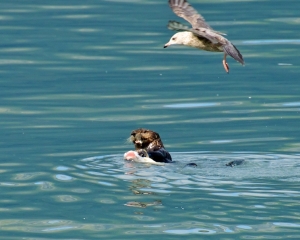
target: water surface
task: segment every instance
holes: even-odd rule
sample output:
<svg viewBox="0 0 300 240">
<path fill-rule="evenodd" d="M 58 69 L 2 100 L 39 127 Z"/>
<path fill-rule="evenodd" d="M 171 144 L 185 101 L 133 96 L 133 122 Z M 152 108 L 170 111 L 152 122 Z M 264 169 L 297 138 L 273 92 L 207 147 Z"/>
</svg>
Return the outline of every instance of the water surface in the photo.
<svg viewBox="0 0 300 240">
<path fill-rule="evenodd" d="M 1 206 L 1 236 L 6 239 L 150 239 L 158 236 L 167 239 L 181 238 L 186 235 L 190 238 L 235 239 L 299 239 L 299 159 L 300 139 L 298 134 L 300 105 L 299 72 L 299 3 L 295 1 L 190 1 L 216 30 L 224 32 L 243 54 L 246 63 L 245 68 L 229 58 L 230 74 L 225 73 L 221 63 L 223 55 L 181 47 L 162 49 L 173 33 L 165 27 L 170 19 L 185 22 L 173 14 L 166 1 L 117 0 L 97 1 L 93 0 L 64 2 L 54 0 L 49 2 L 31 1 L 8 1 L 0 3 L 0 85 L 1 89 L 0 122 Z M 124 162 L 122 158 L 124 152 L 134 147 L 126 141 L 132 129 L 140 127 L 152 129 L 160 133 L 165 145 L 178 163 L 161 167 Z M 232 168 L 224 165 L 235 159 L 244 159 L 244 164 Z M 197 162 L 198 168 L 183 167 L 188 162 Z"/>
</svg>

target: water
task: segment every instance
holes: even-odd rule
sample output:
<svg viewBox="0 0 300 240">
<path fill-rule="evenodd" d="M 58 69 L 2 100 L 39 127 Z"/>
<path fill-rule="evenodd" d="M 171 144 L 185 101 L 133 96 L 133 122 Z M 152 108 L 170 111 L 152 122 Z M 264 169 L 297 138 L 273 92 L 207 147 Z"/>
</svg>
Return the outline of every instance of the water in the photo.
<svg viewBox="0 0 300 240">
<path fill-rule="evenodd" d="M 190 239 L 298 239 L 300 235 L 299 196 L 299 158 L 300 140 L 298 132 L 300 107 L 299 92 L 299 3 L 295 1 L 190 1 L 215 29 L 225 33 L 243 54 L 246 64 L 245 68 L 229 58 L 230 74 L 225 73 L 221 63 L 222 54 L 205 52 L 182 47 L 162 48 L 173 33 L 165 27 L 169 20 L 179 20 L 168 7 L 167 1 L 75 1 L 70 2 L 10 1 L 0 3 L 0 39 L 1 133 L 0 147 L 1 197 L 0 237 L 4 239 L 150 239 L 163 236 L 164 240 L 186 237 Z M 132 145 L 126 141 L 131 131 L 140 127 L 152 129 L 160 133 L 166 147 L 178 163 L 162 167 L 124 162 L 122 158 L 124 152 L 132 149 Z M 232 160 L 245 160 L 243 164 L 232 168 L 225 165 Z M 183 167 L 188 162 L 197 162 L 198 168 Z"/>
</svg>

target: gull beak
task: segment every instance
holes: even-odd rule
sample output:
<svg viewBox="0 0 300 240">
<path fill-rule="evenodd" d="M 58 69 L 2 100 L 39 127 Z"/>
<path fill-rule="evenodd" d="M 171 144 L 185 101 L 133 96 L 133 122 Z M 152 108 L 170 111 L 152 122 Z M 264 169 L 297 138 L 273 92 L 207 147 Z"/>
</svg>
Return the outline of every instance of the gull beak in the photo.
<svg viewBox="0 0 300 240">
<path fill-rule="evenodd" d="M 167 44 L 165 44 L 163 48 L 167 48 L 169 46 L 168 42 Z"/>
</svg>

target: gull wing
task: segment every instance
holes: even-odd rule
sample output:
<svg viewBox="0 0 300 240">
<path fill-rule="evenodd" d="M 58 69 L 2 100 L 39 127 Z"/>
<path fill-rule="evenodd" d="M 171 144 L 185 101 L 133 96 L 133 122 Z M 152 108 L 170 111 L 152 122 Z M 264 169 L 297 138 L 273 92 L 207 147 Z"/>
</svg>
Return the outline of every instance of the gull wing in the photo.
<svg viewBox="0 0 300 240">
<path fill-rule="evenodd" d="M 193 28 L 207 28 L 212 29 L 205 21 L 205 20 L 189 3 L 185 0 L 169 0 L 169 5 L 170 7 L 176 15 L 183 18 L 191 24 Z"/>
<path fill-rule="evenodd" d="M 204 28 L 201 28 L 197 29 L 191 29 L 190 31 L 194 33 L 197 36 L 201 38 L 202 37 L 206 38 L 207 39 L 214 44 L 222 46 L 222 48 L 225 53 L 226 54 L 230 56 L 243 65 L 244 65 L 244 62 L 242 54 L 239 51 L 229 40 L 222 36 L 217 32 L 216 32 L 213 30 Z"/>
<path fill-rule="evenodd" d="M 167 26 L 169 30 L 178 31 L 189 31 L 195 33 L 197 36 L 197 34 L 199 30 L 200 29 L 206 29 L 208 28 L 197 28 L 193 29 L 178 22 L 174 21 L 170 21 L 172 20 L 169 21 Z M 210 32 L 213 32 L 220 35 L 225 35 L 227 34 L 218 31 L 212 30 L 214 29 L 209 29 Z"/>
</svg>

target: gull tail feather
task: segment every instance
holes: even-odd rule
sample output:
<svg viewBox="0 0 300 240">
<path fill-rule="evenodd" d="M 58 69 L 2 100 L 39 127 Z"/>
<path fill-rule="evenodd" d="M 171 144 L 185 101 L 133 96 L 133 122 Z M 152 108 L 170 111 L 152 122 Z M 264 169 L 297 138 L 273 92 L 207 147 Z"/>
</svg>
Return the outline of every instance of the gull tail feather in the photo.
<svg viewBox="0 0 300 240">
<path fill-rule="evenodd" d="M 243 58 L 242 54 L 239 51 L 233 44 L 229 43 L 223 46 L 223 48 L 224 52 L 228 55 L 235 59 L 235 60 L 239 62 L 243 65 L 245 64 Z"/>
</svg>

